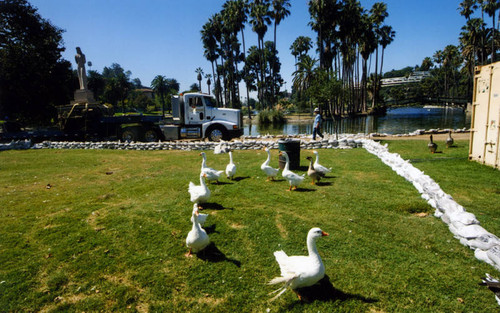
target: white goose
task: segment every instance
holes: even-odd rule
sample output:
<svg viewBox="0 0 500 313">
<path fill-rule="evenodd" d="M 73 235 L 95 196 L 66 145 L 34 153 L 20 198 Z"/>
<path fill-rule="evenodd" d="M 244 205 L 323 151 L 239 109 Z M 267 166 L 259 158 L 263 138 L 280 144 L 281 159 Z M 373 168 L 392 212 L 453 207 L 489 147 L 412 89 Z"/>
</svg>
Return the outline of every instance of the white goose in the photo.
<svg viewBox="0 0 500 313">
<path fill-rule="evenodd" d="M 322 177 L 324 177 L 327 173 L 331 172 L 332 168 L 327 168 L 323 166 L 319 163 L 319 155 L 318 151 L 314 150 L 313 151 L 314 155 L 315 153 L 316 158 L 314 164 L 314 169 L 318 172 L 319 172 Z"/>
<path fill-rule="evenodd" d="M 308 256 L 289 256 L 282 250 L 274 252 L 274 255 L 279 265 L 281 273 L 281 277 L 274 277 L 268 284 L 273 284 L 284 283 L 284 286 L 271 293 L 272 294 L 279 291 L 279 293 L 270 300 L 273 301 L 286 291 L 288 287 L 294 291 L 299 288 L 311 286 L 315 284 L 324 277 L 325 272 L 325 268 L 316 247 L 316 240 L 321 237 L 330 235 L 319 228 L 313 228 L 308 232 L 307 239 Z M 300 300 L 301 296 L 297 294 Z"/>
<path fill-rule="evenodd" d="M 196 253 L 202 250 L 207 247 L 210 241 L 209 237 L 205 230 L 200 226 L 198 219 L 199 214 L 197 210 L 193 210 L 191 219 L 193 225 L 191 230 L 188 234 L 186 238 L 186 245 L 189 249 L 189 251 L 186 255 L 186 257 L 191 257 L 192 253 Z"/>
<path fill-rule="evenodd" d="M 226 166 L 226 170 L 225 170 L 227 178 L 232 180 L 236 172 L 236 166 L 233 161 L 232 152 L 230 151 L 228 152 L 230 160 L 230 161 L 228 165 Z"/>
<path fill-rule="evenodd" d="M 199 224 L 203 227 L 205 223 L 208 216 L 208 214 L 198 213 L 198 220 Z M 199 206 L 198 208 L 198 203 L 194 203 L 193 208 L 192 214 L 193 213 L 198 212 Z M 191 218 L 191 222 L 194 222 L 194 218 L 192 216 Z"/>
<path fill-rule="evenodd" d="M 304 173 L 302 176 L 295 173 L 289 170 L 289 158 L 288 154 L 284 151 L 280 151 L 280 156 L 284 156 L 286 160 L 286 163 L 284 168 L 282 172 L 282 176 L 289 182 L 290 186 L 289 190 L 296 189 L 299 184 L 301 184 L 305 177 Z"/>
<path fill-rule="evenodd" d="M 206 177 L 207 181 L 216 181 L 218 184 L 218 178 L 219 180 L 220 176 L 224 171 L 218 171 L 214 169 L 207 166 L 206 163 L 206 156 L 205 152 L 201 152 L 200 154 L 202 157 L 203 158 L 201 168 L 201 173 L 206 174 Z"/>
<path fill-rule="evenodd" d="M 279 171 L 279 168 L 274 168 L 269 165 L 270 161 L 271 154 L 270 153 L 270 149 L 266 147 L 264 150 L 266 151 L 268 156 L 267 157 L 266 161 L 261 165 L 261 170 L 262 170 L 266 173 L 267 179 L 267 181 L 272 180 L 276 177 Z"/>
<path fill-rule="evenodd" d="M 205 181 L 206 174 L 200 174 L 200 185 L 196 185 L 192 182 L 189 182 L 188 192 L 190 193 L 190 201 L 196 204 L 200 203 L 204 203 L 207 202 L 210 197 L 211 193 L 206 184 Z"/>
</svg>

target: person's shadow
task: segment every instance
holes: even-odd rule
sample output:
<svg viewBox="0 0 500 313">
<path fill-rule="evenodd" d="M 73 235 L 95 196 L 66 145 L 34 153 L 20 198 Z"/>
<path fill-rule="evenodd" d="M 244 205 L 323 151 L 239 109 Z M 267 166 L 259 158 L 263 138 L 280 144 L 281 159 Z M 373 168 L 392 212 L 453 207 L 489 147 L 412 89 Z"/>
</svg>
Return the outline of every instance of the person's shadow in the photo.
<svg viewBox="0 0 500 313">
<path fill-rule="evenodd" d="M 328 275 L 325 275 L 318 283 L 312 286 L 308 287 L 300 288 L 296 290 L 297 294 L 301 296 L 301 301 L 295 301 L 288 306 L 284 311 L 288 311 L 297 306 L 303 305 L 315 301 L 331 302 L 338 301 L 345 301 L 351 299 L 359 300 L 366 303 L 373 303 L 378 301 L 377 299 L 367 298 L 361 295 L 355 294 L 346 293 L 340 290 L 335 288 L 330 281 Z"/>
</svg>

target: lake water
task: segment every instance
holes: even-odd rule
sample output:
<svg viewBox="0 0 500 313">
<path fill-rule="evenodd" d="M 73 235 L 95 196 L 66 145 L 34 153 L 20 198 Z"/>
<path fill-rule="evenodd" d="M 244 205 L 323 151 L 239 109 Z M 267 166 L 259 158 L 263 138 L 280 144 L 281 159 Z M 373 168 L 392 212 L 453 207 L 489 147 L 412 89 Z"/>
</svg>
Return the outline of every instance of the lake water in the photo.
<svg viewBox="0 0 500 313">
<path fill-rule="evenodd" d="M 337 133 L 366 133 L 407 134 L 419 129 L 455 129 L 470 128 L 471 119 L 471 115 L 460 108 L 446 107 L 434 107 L 430 108 L 422 107 L 400 107 L 388 109 L 386 116 L 366 116 L 351 118 L 344 118 L 337 122 L 333 121 L 323 121 L 323 132 L 327 132 L 331 134 Z M 306 123 L 288 123 L 278 127 L 247 124 L 244 129 L 244 135 L 262 135 L 269 134 L 273 135 L 284 134 L 312 134 L 312 122 Z"/>
</svg>

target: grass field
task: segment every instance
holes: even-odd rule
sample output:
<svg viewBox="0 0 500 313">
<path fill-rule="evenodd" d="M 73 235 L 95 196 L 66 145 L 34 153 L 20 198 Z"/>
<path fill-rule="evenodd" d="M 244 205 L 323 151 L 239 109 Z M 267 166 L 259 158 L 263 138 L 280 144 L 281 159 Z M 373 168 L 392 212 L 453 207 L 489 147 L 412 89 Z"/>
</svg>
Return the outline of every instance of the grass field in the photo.
<svg viewBox="0 0 500 313">
<path fill-rule="evenodd" d="M 238 170 L 235 181 L 222 180 L 222 184 L 210 186 L 212 198 L 204 213 L 210 214 L 205 226 L 213 244 L 197 257 L 186 258 L 185 238 L 191 227 L 190 218 L 192 207 L 187 190 L 189 180 L 198 183 L 201 158 L 196 151 L 128 151 L 50 150 L 0 151 L 0 312 L 97 312 L 229 312 L 369 312 L 492 312 L 498 309 L 492 293 L 478 284 L 485 272 L 500 276 L 492 267 L 475 259 L 472 251 L 459 244 L 442 221 L 432 216 L 433 210 L 420 196 L 413 186 L 364 149 L 320 150 L 321 164 L 334 167 L 333 174 L 318 186 L 311 186 L 308 179 L 297 192 L 289 192 L 286 181 L 266 182 L 259 165 L 266 159 L 265 151 L 233 151 Z M 390 141 L 389 147 L 429 175 L 470 212 L 475 214 L 487 230 L 499 235 L 500 176 L 499 171 L 467 160 L 468 141 L 459 141 L 456 148 L 440 149 L 442 153 L 432 155 L 427 152 L 425 141 Z M 327 279 L 321 284 L 328 291 L 309 303 L 300 302 L 292 292 L 287 292 L 274 302 L 269 302 L 269 293 L 278 287 L 265 284 L 280 273 L 272 252 L 282 249 L 290 255 L 306 254 L 305 238 L 308 230 L 316 225 L 331 235 L 318 240 L 318 249 L 326 268 Z M 224 170 L 229 156 L 207 152 L 208 166 Z M 301 159 L 303 167 L 310 152 L 302 150 Z M 277 165 L 277 151 L 273 150 L 272 164 Z M 430 213 L 426 218 L 415 213 Z"/>
</svg>

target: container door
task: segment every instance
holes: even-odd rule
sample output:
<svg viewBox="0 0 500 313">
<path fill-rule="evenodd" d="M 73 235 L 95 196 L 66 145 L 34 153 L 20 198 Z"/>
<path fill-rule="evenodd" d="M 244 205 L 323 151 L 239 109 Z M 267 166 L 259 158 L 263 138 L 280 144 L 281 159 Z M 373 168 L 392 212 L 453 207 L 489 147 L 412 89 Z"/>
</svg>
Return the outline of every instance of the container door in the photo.
<svg viewBox="0 0 500 313">
<path fill-rule="evenodd" d="M 484 159 L 485 163 L 491 166 L 498 167 L 498 153 L 500 121 L 500 63 L 498 62 L 493 64 L 492 71 L 493 71 L 489 103 L 487 115 L 487 126 L 486 134 Z"/>
</svg>

